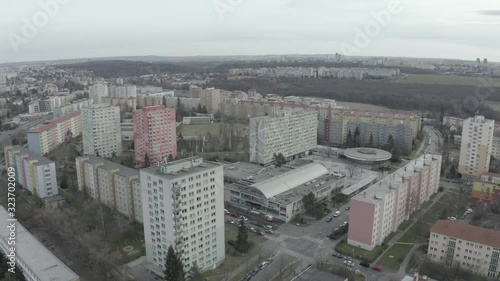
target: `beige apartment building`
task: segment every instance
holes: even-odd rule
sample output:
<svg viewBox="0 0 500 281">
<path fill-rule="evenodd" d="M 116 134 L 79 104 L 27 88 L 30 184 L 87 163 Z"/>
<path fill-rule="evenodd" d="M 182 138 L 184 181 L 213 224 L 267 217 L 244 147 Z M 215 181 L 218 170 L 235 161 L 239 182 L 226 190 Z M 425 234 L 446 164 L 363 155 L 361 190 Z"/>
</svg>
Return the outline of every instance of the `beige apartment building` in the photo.
<svg viewBox="0 0 500 281">
<path fill-rule="evenodd" d="M 219 109 L 219 106 L 221 98 L 221 94 L 220 89 L 208 88 L 201 92 L 200 97 L 200 103 L 202 107 L 206 107 L 207 111 L 207 113 L 212 114 L 216 113 Z"/>
<path fill-rule="evenodd" d="M 77 179 L 79 190 L 85 192 L 91 197 L 99 201 L 114 210 L 128 217 L 128 218 L 142 223 L 142 209 L 141 194 L 139 178 L 139 171 L 115 163 L 105 159 L 94 156 L 83 156 L 76 158 Z"/>
<path fill-rule="evenodd" d="M 500 232 L 493 230 L 470 225 L 459 222 L 455 222 L 447 220 L 438 220 L 431 229 L 428 248 L 428 258 L 433 262 L 443 264 L 450 267 L 460 266 L 461 270 L 465 270 L 491 278 L 500 278 L 500 272 L 499 262 L 500 258 Z"/>
<path fill-rule="evenodd" d="M 349 219 L 348 244 L 356 246 L 367 250 L 371 250 L 377 246 L 382 244 L 385 238 L 393 232 L 397 231 L 398 227 L 403 221 L 408 220 L 411 214 L 420 208 L 421 205 L 429 200 L 430 196 L 438 191 L 439 186 L 442 156 L 436 155 L 424 154 L 418 158 L 409 162 L 406 166 L 402 167 L 392 174 L 373 184 L 363 191 L 351 198 L 350 203 L 351 208 Z"/>
<path fill-rule="evenodd" d="M 489 171 L 490 160 L 492 152 L 494 129 L 494 120 L 489 120 L 482 116 L 476 116 L 464 120 L 463 125 L 461 145 L 458 172 L 464 175 L 475 176 Z"/>
</svg>

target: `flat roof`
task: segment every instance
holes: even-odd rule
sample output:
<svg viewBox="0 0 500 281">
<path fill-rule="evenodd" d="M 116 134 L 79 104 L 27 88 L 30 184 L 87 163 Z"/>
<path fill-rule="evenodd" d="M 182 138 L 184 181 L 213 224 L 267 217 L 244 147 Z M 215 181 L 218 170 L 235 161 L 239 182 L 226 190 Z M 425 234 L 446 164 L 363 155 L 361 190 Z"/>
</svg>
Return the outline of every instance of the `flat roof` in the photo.
<svg viewBox="0 0 500 281">
<path fill-rule="evenodd" d="M 51 120 L 50 123 L 47 124 L 43 124 L 37 127 L 31 129 L 28 133 L 39 133 L 57 126 L 60 123 L 70 119 L 79 115 L 81 113 L 78 111 L 74 111 L 64 116 Z"/>
<path fill-rule="evenodd" d="M 139 176 L 139 170 L 131 168 L 125 166 L 111 161 L 106 159 L 91 155 L 87 155 L 89 156 L 81 156 L 77 158 L 88 158 L 87 163 L 92 164 L 98 164 L 102 163 L 104 165 L 102 165 L 97 168 L 107 170 L 118 169 L 120 170 L 116 173 L 119 175 L 124 177 Z"/>
<path fill-rule="evenodd" d="M 344 150 L 344 156 L 350 159 L 359 161 L 368 162 L 380 162 L 389 160 L 393 155 L 389 152 L 381 149 L 362 147 L 356 148 L 349 148 Z"/>
<path fill-rule="evenodd" d="M 371 203 L 375 203 L 379 201 L 381 197 L 391 192 L 392 188 L 396 184 L 402 183 L 404 179 L 417 173 L 416 170 L 421 169 L 425 165 L 430 163 L 434 157 L 441 156 L 439 155 L 424 154 L 418 158 L 410 161 L 408 164 L 400 168 L 392 174 L 388 175 L 379 181 L 375 183 L 362 192 L 353 197 L 353 198 L 357 200 Z"/>
<path fill-rule="evenodd" d="M 430 231 L 436 233 L 443 235 L 454 237 L 460 239 L 491 246 L 496 248 L 500 248 L 500 231 L 493 230 L 470 225 L 460 222 L 455 222 L 448 220 L 438 220 L 433 226 Z"/>
<path fill-rule="evenodd" d="M 19 154 L 29 155 L 28 156 L 27 160 L 35 160 L 39 161 L 33 164 L 36 166 L 41 165 L 44 165 L 53 163 L 55 162 L 41 155 L 35 153 L 30 150 L 20 146 L 14 146 L 10 149 L 13 150 L 19 150 Z"/>
<path fill-rule="evenodd" d="M 187 168 L 187 170 L 180 169 L 178 170 L 176 169 L 174 173 L 165 173 L 161 171 L 162 166 L 166 165 L 161 163 L 159 167 L 150 167 L 141 169 L 140 172 L 144 172 L 150 174 L 159 176 L 170 181 L 183 177 L 190 174 L 198 173 L 218 167 L 222 167 L 222 164 L 207 161 L 203 161 L 202 164 L 197 165 L 193 165 L 192 167 Z M 170 162 L 166 164 L 167 168 L 170 165 L 174 166 L 175 165 L 181 165 L 191 161 L 198 157 L 191 157 L 189 158 L 183 159 Z"/>
<path fill-rule="evenodd" d="M 50 251 L 44 246 L 29 232 L 18 222 L 16 222 L 16 254 L 18 258 L 23 261 L 40 280 L 76 281 L 80 278 Z M 4 226 L 0 228 L 0 236 L 3 243 L 7 242 L 10 235 L 10 231 L 7 227 L 11 222 L 7 220 L 10 219 L 8 213 L 2 205 L 0 211 L 0 219 Z"/>
<path fill-rule="evenodd" d="M 381 175 L 375 174 L 370 174 L 362 179 L 362 180 L 342 190 L 341 193 L 347 196 L 348 196 L 363 188 L 370 184 L 380 176 Z"/>
</svg>

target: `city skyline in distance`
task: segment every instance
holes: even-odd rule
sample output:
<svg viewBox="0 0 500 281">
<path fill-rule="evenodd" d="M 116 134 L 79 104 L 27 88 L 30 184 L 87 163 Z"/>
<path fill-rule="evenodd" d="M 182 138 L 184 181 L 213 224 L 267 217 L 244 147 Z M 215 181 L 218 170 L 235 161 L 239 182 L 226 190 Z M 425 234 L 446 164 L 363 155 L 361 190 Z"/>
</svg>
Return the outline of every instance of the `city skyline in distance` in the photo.
<svg viewBox="0 0 500 281">
<path fill-rule="evenodd" d="M 306 3 L 294 0 L 274 1 L 270 3 L 262 0 L 248 1 L 231 1 L 225 0 L 184 2 L 179 0 L 155 2 L 150 0 L 139 3 L 106 2 L 93 4 L 93 0 L 84 2 L 65 0 L 44 0 L 37 4 L 8 2 L 0 18 L 0 23 L 4 27 L 0 40 L 0 63 L 73 59 L 82 58 L 98 58 L 149 55 L 177 57 L 208 56 L 252 56 L 272 54 L 345 54 L 350 50 L 354 56 L 380 56 L 474 60 L 478 57 L 500 62 L 500 56 L 496 48 L 500 45 L 500 39 L 494 36 L 493 30 L 500 26 L 500 3 L 486 0 L 474 2 L 444 0 L 440 2 L 397 0 L 352 1 L 343 4 L 337 1 L 315 0 Z M 152 5 L 156 7 L 144 13 L 139 12 Z M 367 42 L 359 44 L 363 35 Z"/>
</svg>

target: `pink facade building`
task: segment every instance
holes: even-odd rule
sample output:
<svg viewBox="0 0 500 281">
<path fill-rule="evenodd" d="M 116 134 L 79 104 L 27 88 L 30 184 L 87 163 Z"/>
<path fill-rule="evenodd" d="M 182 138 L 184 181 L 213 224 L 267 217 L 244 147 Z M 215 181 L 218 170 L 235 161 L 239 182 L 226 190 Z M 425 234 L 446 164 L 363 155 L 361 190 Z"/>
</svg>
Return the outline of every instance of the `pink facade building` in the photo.
<svg viewBox="0 0 500 281">
<path fill-rule="evenodd" d="M 438 191 L 440 178 L 442 155 L 424 155 L 412 161 L 392 174 L 377 182 L 355 196 L 350 201 L 351 207 L 349 219 L 348 242 L 351 245 L 357 246 L 364 249 L 371 250 L 378 245 L 381 245 L 386 237 L 393 232 L 397 230 L 399 225 L 404 221 L 409 219 L 410 215 L 420 207 L 424 202 L 428 201 L 431 195 Z"/>
<path fill-rule="evenodd" d="M 156 106 L 146 107 L 139 110 L 134 110 L 133 115 L 134 143 L 135 153 L 135 161 L 138 163 L 143 163 L 147 154 L 151 165 L 152 166 L 157 166 L 158 162 L 169 157 L 171 155 L 174 159 L 177 153 L 176 134 L 176 113 L 175 109 L 168 109 L 161 105 Z"/>
</svg>

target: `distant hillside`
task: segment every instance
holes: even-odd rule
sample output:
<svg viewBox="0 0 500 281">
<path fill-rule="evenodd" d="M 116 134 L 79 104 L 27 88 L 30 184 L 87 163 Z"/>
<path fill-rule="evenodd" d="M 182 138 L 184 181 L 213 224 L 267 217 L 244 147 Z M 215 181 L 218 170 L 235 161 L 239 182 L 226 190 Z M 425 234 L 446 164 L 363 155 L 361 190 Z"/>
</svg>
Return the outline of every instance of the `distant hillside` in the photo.
<svg viewBox="0 0 500 281">
<path fill-rule="evenodd" d="M 110 60 L 108 61 L 95 61 L 89 62 L 58 65 L 57 67 L 61 69 L 78 69 L 91 71 L 98 76 L 108 79 L 110 78 L 140 76 L 149 74 L 166 73 L 190 73 L 203 71 L 203 67 L 197 66 L 190 64 L 153 63 L 116 60 Z"/>
</svg>

